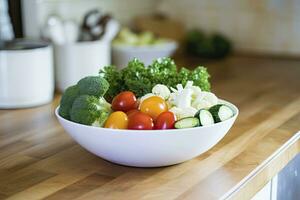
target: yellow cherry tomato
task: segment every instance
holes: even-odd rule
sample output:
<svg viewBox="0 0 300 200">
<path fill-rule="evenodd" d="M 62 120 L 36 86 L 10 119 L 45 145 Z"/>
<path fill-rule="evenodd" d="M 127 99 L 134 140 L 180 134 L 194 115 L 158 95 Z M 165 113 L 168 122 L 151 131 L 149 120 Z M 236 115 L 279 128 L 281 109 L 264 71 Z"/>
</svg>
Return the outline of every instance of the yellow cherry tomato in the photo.
<svg viewBox="0 0 300 200">
<path fill-rule="evenodd" d="M 107 120 L 106 121 L 104 125 L 105 128 L 120 129 L 127 129 L 128 125 L 128 119 L 127 114 L 121 111 L 117 111 L 112 113 L 111 113 Z"/>
<path fill-rule="evenodd" d="M 153 120 L 157 120 L 155 119 L 163 112 L 167 111 L 168 109 L 167 103 L 161 97 L 155 96 L 153 96 L 148 98 L 143 101 L 142 102 L 140 106 L 140 111 L 146 114 L 147 114 L 153 118 Z"/>
</svg>

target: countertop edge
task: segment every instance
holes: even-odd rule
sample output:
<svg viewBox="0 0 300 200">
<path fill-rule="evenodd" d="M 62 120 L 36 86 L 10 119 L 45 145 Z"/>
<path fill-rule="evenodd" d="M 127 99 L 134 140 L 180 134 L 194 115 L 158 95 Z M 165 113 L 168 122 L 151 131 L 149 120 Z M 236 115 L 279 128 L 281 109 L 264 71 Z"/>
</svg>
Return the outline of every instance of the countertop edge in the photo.
<svg viewBox="0 0 300 200">
<path fill-rule="evenodd" d="M 247 197 L 252 196 L 256 193 L 252 194 L 243 194 L 242 190 L 250 184 L 251 184 L 256 177 L 265 170 L 271 165 L 271 162 L 275 161 L 286 152 L 294 145 L 299 141 L 300 141 L 300 132 L 299 130 L 296 134 L 287 141 L 270 156 L 265 160 L 250 173 L 245 177 L 236 185 L 232 188 L 219 199 L 226 200 L 239 199 L 240 196 Z M 296 154 L 299 153 L 299 149 L 298 152 L 294 155 L 293 156 L 288 158 L 287 162 L 288 162 L 293 159 Z M 277 174 L 284 166 L 278 170 L 276 170 Z M 269 177 L 270 179 L 273 177 Z M 260 187 L 258 191 L 261 189 Z"/>
</svg>

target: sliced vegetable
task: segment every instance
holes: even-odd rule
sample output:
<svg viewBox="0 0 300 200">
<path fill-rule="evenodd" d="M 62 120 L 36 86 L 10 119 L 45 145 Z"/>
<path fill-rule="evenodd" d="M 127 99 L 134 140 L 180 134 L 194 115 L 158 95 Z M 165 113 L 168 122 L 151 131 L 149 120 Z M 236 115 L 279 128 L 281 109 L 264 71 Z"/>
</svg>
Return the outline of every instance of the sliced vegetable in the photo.
<svg viewBox="0 0 300 200">
<path fill-rule="evenodd" d="M 106 121 L 104 126 L 105 128 L 120 129 L 127 129 L 128 125 L 128 118 L 126 114 L 124 112 L 120 111 L 116 111 L 116 112 L 111 113 Z"/>
<path fill-rule="evenodd" d="M 172 112 L 168 111 L 161 113 L 157 118 L 155 122 L 154 129 L 172 129 L 174 128 L 175 120 L 176 122 L 176 117 Z"/>
<path fill-rule="evenodd" d="M 133 109 L 137 108 L 137 100 L 134 94 L 135 93 L 133 93 L 129 91 L 125 91 L 118 94 L 118 95 L 113 98 L 112 105 L 112 109 L 116 111 L 122 111 L 126 112 Z"/>
<path fill-rule="evenodd" d="M 224 121 L 230 118 L 234 115 L 233 110 L 228 106 L 224 104 L 219 104 L 212 106 L 209 110 L 209 111 L 212 115 L 215 121 L 215 122 L 219 122 Z"/>
<path fill-rule="evenodd" d="M 144 100 L 140 105 L 140 111 L 152 117 L 154 121 L 162 112 L 163 112 L 167 111 L 168 107 L 165 101 L 160 97 L 156 96 L 152 96 Z"/>
<path fill-rule="evenodd" d="M 180 120 L 175 123 L 175 128 L 178 129 L 187 128 L 191 128 L 196 127 L 200 125 L 199 119 L 195 117 L 187 117 L 189 118 L 184 118 Z"/>
<path fill-rule="evenodd" d="M 200 109 L 195 115 L 195 118 L 196 116 L 199 120 L 200 124 L 200 126 L 205 126 L 209 125 L 214 124 L 214 119 L 212 115 L 208 110 L 204 109 Z"/>
<path fill-rule="evenodd" d="M 170 95 L 170 91 L 167 86 L 160 84 L 156 84 L 152 89 L 152 93 L 155 95 L 159 96 L 166 100 L 168 99 Z"/>
<path fill-rule="evenodd" d="M 139 130 L 152 130 L 154 125 L 153 123 L 153 119 L 148 115 L 144 113 L 140 112 L 135 112 L 129 117 L 128 128 L 128 129 Z"/>
<path fill-rule="evenodd" d="M 193 117 L 197 111 L 198 110 L 192 107 L 183 108 L 173 107 L 172 107 L 169 111 L 174 113 L 176 116 L 178 120 L 184 118 L 189 117 Z"/>
</svg>

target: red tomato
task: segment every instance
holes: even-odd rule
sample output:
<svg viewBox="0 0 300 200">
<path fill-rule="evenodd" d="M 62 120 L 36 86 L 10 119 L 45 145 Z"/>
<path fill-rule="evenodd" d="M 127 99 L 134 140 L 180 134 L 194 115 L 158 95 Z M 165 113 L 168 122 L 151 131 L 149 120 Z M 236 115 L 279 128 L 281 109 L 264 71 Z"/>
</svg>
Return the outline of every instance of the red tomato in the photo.
<svg viewBox="0 0 300 200">
<path fill-rule="evenodd" d="M 146 99 L 140 104 L 140 108 L 141 112 L 145 113 L 151 116 L 154 120 L 163 112 L 167 111 L 167 107 L 168 109 L 166 102 L 161 97 L 155 96 L 153 96 Z"/>
<path fill-rule="evenodd" d="M 134 113 L 139 112 L 139 110 L 137 109 L 132 109 L 134 110 L 130 110 L 126 112 L 126 113 L 129 119 Z"/>
<path fill-rule="evenodd" d="M 112 109 L 116 111 L 122 111 L 126 112 L 133 109 L 137 108 L 137 101 L 136 97 L 133 92 L 127 91 L 125 91 L 118 94 L 118 95 L 113 98 L 112 105 Z"/>
<path fill-rule="evenodd" d="M 175 114 L 169 111 L 167 111 L 162 113 L 157 117 L 157 118 L 155 122 L 154 130 L 155 129 L 173 129 L 174 127 L 175 122 L 176 120 L 176 116 L 174 115 Z"/>
<path fill-rule="evenodd" d="M 144 113 L 137 111 L 139 112 L 132 113 L 129 119 L 128 125 L 128 129 L 141 130 L 149 130 L 153 129 L 153 125 L 154 126 L 152 118 L 148 115 Z"/>
</svg>

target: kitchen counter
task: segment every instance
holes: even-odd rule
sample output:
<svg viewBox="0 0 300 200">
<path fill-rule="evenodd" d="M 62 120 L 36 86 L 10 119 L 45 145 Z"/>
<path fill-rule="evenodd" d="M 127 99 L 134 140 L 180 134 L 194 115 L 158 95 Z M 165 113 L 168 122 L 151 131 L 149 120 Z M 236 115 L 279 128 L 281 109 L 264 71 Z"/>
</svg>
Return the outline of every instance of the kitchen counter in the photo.
<svg viewBox="0 0 300 200">
<path fill-rule="evenodd" d="M 10 198 L 15 199 L 118 199 L 216 199 L 220 198 L 231 199 L 247 199 L 252 197 L 300 151 L 300 124 L 300 60 L 279 59 L 235 56 L 221 61 L 204 62 L 212 76 L 212 89 L 221 98 L 231 101 L 239 107 L 240 114 L 236 122 L 225 138 L 209 151 L 194 159 L 178 165 L 168 167 L 147 169 L 126 167 L 113 164 L 91 154 L 78 145 L 67 135 L 54 117 L 54 109 L 58 105 L 60 96 L 56 95 L 55 100 L 50 104 L 36 108 L 16 110 L 0 110 L 0 199 Z M 178 58 L 178 62 L 186 66 L 198 64 L 200 61 Z"/>
</svg>

